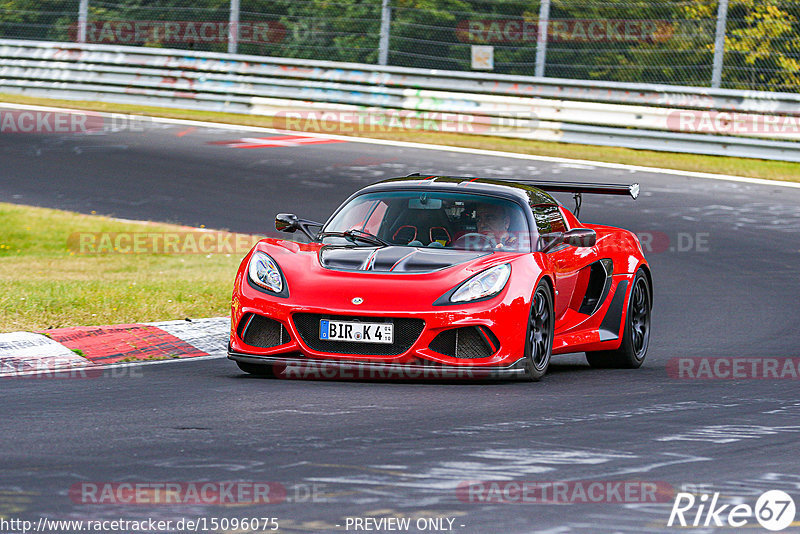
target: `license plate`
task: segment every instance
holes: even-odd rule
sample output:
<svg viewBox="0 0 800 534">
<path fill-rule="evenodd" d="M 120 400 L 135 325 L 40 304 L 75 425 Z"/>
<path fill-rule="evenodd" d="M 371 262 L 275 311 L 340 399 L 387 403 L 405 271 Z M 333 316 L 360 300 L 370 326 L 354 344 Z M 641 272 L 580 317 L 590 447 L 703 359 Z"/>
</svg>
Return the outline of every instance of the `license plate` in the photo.
<svg viewBox="0 0 800 534">
<path fill-rule="evenodd" d="M 359 342 L 368 343 L 382 343 L 389 344 L 393 343 L 393 323 L 373 323 L 327 320 L 320 320 L 320 340 L 341 341 Z"/>
</svg>

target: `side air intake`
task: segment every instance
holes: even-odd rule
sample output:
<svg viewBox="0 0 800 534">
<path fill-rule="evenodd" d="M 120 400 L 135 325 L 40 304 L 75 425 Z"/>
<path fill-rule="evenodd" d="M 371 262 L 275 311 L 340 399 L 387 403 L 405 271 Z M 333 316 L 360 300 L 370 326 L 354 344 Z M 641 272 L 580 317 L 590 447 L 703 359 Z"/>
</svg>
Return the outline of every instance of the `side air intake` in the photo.
<svg viewBox="0 0 800 534">
<path fill-rule="evenodd" d="M 283 324 L 273 319 L 256 314 L 245 314 L 240 324 L 239 329 L 239 337 L 248 345 L 263 348 L 269 348 L 282 345 L 291 341 L 291 337 Z"/>
<path fill-rule="evenodd" d="M 452 329 L 439 333 L 429 345 L 429 349 L 446 356 L 462 359 L 475 359 L 488 357 L 495 353 L 499 347 L 499 343 L 496 337 L 487 328 L 478 326 L 472 326 Z"/>
</svg>

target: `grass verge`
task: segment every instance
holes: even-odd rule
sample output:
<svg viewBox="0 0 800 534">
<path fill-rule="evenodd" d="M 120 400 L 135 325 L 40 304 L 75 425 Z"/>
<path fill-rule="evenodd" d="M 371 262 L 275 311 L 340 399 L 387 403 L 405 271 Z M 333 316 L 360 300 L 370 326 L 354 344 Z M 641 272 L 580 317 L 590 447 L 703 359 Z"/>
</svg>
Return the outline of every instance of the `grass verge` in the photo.
<svg viewBox="0 0 800 534">
<path fill-rule="evenodd" d="M 743 158 L 662 152 L 590 145 L 582 145 L 428 131 L 397 130 L 365 133 L 360 136 L 374 138 L 501 151 L 645 166 L 689 171 L 736 175 L 757 178 L 800 182 L 800 163 L 759 160 Z M 280 119 L 258 116 L 97 102 L 83 101 L 55 100 L 0 93 L 0 101 L 12 103 L 64 107 L 92 111 L 115 112 L 273 128 L 284 128 L 284 123 Z M 335 133 L 323 123 L 317 128 L 312 128 L 305 131 L 320 133 Z M 347 135 L 359 136 L 358 132 Z"/>
<path fill-rule="evenodd" d="M 73 326 L 98 325 L 219 316 L 228 315 L 233 281 L 242 253 L 192 254 L 119 253 L 83 254 L 68 244 L 70 235 L 77 232 L 156 233 L 174 234 L 184 228 L 172 225 L 122 222 L 105 217 L 10 204 L 0 203 L 0 332 L 35 330 Z"/>
</svg>

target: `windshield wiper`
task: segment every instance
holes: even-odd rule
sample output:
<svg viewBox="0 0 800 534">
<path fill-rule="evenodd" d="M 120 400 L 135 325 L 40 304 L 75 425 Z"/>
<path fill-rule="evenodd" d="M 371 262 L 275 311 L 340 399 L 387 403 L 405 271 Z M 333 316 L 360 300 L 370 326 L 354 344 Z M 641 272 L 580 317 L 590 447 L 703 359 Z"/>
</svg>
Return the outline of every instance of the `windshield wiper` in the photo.
<svg viewBox="0 0 800 534">
<path fill-rule="evenodd" d="M 322 232 L 318 234 L 318 238 L 331 237 L 342 237 L 352 242 L 359 240 L 375 245 L 389 246 L 392 245 L 379 237 L 371 233 L 355 229 L 351 229 L 343 232 Z"/>
</svg>

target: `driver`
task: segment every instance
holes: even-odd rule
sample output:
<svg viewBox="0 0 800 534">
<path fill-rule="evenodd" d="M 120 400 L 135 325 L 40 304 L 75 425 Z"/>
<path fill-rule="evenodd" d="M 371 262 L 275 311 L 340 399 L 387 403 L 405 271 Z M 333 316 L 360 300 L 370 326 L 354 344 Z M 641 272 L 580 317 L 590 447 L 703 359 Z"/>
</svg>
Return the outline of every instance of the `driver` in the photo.
<svg viewBox="0 0 800 534">
<path fill-rule="evenodd" d="M 514 247 L 516 244 L 517 238 L 508 232 L 510 224 L 510 217 L 506 210 L 502 205 L 490 204 L 480 204 L 476 210 L 477 224 L 477 231 L 490 239 L 497 248 Z"/>
</svg>

